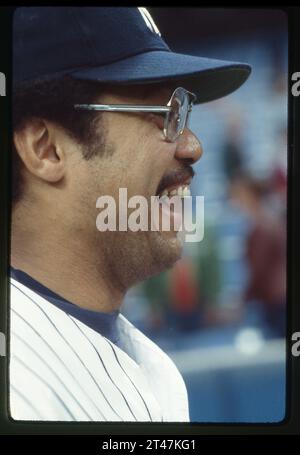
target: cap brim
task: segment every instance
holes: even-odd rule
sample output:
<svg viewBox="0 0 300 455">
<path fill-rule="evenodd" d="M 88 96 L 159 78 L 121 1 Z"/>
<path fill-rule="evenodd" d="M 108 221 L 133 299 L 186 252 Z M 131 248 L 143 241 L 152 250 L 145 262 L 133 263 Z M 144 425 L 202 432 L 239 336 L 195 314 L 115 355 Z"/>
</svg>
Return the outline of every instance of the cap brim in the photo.
<svg viewBox="0 0 300 455">
<path fill-rule="evenodd" d="M 227 95 L 239 88 L 247 79 L 251 71 L 251 67 L 243 63 L 225 61 L 188 55 L 165 51 L 150 51 L 145 53 L 139 54 L 107 65 L 96 67 L 91 67 L 74 71 L 70 74 L 77 79 L 92 80 L 104 83 L 123 84 L 141 84 L 170 81 L 175 81 L 182 85 L 187 89 L 195 93 L 197 97 L 196 104 L 211 101 Z"/>
</svg>

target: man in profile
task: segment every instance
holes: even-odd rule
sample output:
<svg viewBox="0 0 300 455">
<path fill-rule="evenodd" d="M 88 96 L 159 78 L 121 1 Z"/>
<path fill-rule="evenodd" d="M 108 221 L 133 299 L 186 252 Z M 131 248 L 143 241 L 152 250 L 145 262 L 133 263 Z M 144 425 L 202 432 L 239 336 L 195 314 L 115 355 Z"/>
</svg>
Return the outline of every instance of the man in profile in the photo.
<svg viewBox="0 0 300 455">
<path fill-rule="evenodd" d="M 26 7 L 16 9 L 14 20 L 13 189 L 11 255 L 11 323 L 10 410 L 12 418 L 19 420 L 94 421 L 189 421 L 187 393 L 182 377 L 168 356 L 119 313 L 126 291 L 135 284 L 172 266 L 181 256 L 182 245 L 176 230 L 110 231 L 99 232 L 96 227 L 96 202 L 99 196 L 106 195 L 117 201 L 120 188 L 126 188 L 128 197 L 142 196 L 146 199 L 188 195 L 193 172 L 191 165 L 202 156 L 201 144 L 187 126 L 193 104 L 213 100 L 231 93 L 246 80 L 250 72 L 248 65 L 173 53 L 162 38 L 149 13 L 142 8 L 90 7 Z"/>
</svg>

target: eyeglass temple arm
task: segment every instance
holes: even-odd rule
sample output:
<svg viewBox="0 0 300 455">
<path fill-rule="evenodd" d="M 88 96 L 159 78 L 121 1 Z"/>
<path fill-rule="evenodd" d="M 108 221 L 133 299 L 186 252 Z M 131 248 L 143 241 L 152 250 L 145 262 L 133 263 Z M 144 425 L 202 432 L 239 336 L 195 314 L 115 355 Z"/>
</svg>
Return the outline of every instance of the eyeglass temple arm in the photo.
<svg viewBox="0 0 300 455">
<path fill-rule="evenodd" d="M 88 104 L 75 104 L 74 107 L 75 109 L 84 110 L 105 111 L 109 111 L 114 112 L 114 111 L 125 112 L 143 112 L 162 113 L 166 113 L 171 110 L 171 106 L 160 106 L 128 105 L 110 105 Z"/>
</svg>

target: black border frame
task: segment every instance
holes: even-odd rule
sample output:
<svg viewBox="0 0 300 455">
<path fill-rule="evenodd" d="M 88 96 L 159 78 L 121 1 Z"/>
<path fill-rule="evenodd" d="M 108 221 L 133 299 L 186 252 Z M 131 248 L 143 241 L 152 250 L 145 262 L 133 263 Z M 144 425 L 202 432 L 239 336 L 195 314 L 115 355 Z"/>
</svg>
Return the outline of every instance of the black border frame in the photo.
<svg viewBox="0 0 300 455">
<path fill-rule="evenodd" d="M 16 422 L 7 415 L 9 345 L 8 340 L 8 284 L 7 275 L 9 251 L 10 225 L 10 166 L 9 155 L 11 131 L 10 126 L 11 60 L 11 40 L 12 18 L 14 7 L 0 6 L 0 71 L 6 75 L 6 96 L 0 98 L 0 219 L 6 221 L 1 223 L 0 232 L 1 255 L 0 260 L 0 275 L 1 279 L 0 294 L 0 331 L 6 333 L 7 357 L 0 357 L 0 435 L 92 435 L 135 435 L 136 441 L 142 435 L 178 435 L 182 436 L 213 435 L 300 435 L 300 357 L 293 357 L 291 353 L 291 337 L 293 332 L 300 332 L 300 289 L 297 279 L 297 271 L 300 270 L 299 241 L 297 234 L 300 230 L 299 209 L 297 212 L 297 193 L 299 192 L 300 170 L 299 156 L 300 140 L 297 124 L 300 118 L 300 97 L 293 97 L 291 93 L 291 74 L 300 70 L 300 28 L 296 26 L 300 21 L 300 7 L 274 7 L 264 6 L 263 9 L 279 9 L 287 15 L 289 36 L 289 92 L 288 167 L 289 182 L 288 196 L 288 320 L 286 346 L 287 356 L 287 376 L 286 419 L 280 423 L 244 424 L 167 423 L 108 423 L 36 422 Z M 252 9 L 259 7 L 247 6 Z"/>
</svg>

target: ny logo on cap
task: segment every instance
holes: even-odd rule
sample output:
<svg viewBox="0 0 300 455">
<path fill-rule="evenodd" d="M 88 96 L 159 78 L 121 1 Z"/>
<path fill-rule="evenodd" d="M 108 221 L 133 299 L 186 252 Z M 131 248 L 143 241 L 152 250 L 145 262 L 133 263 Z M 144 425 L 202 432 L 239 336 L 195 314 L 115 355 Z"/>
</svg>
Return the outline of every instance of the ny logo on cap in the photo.
<svg viewBox="0 0 300 455">
<path fill-rule="evenodd" d="M 158 34 L 160 37 L 161 35 L 161 34 L 159 30 L 149 12 L 145 7 L 138 7 L 138 9 L 140 12 L 147 26 L 152 32 Z"/>
</svg>

